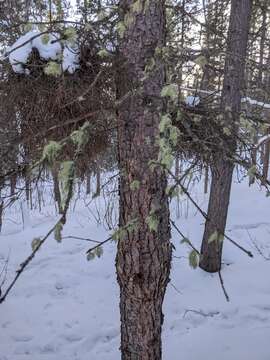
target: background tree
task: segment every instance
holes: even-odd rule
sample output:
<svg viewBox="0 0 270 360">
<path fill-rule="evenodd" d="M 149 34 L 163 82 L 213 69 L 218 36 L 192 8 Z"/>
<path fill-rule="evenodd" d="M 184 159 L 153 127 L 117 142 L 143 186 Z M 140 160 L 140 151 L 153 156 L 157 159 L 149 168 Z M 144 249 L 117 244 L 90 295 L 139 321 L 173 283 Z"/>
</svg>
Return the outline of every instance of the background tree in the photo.
<svg viewBox="0 0 270 360">
<path fill-rule="evenodd" d="M 234 137 L 238 133 L 241 108 L 241 97 L 243 93 L 243 86 L 245 78 L 245 66 L 247 51 L 248 34 L 252 7 L 252 0 L 232 0 L 231 5 L 231 10 L 228 34 L 223 86 L 222 90 L 220 110 L 220 120 L 224 127 L 228 128 L 230 133 L 225 144 L 221 145 L 225 148 L 225 153 L 220 150 L 216 152 L 213 158 L 212 171 L 212 179 L 207 216 L 201 250 L 201 254 L 200 267 L 209 272 L 216 272 L 221 270 L 222 249 L 230 197 L 232 177 L 234 168 L 234 163 L 229 154 L 234 154 L 237 145 Z"/>
</svg>

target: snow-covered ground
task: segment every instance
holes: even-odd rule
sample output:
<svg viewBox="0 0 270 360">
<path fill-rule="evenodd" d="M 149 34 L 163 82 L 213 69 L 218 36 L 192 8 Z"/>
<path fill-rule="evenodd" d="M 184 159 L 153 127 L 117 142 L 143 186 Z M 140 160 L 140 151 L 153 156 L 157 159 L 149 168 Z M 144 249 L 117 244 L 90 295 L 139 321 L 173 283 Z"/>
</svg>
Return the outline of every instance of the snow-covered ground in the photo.
<svg viewBox="0 0 270 360">
<path fill-rule="evenodd" d="M 187 257 L 189 250 L 186 244 L 180 244 L 180 239 L 176 232 L 172 232 L 175 248 L 171 278 L 164 304 L 165 321 L 163 335 L 163 351 L 165 360 L 195 360 L 199 358 L 203 360 L 270 360 L 269 340 L 270 334 L 270 261 L 264 258 L 270 257 L 270 221 L 269 217 L 270 201 L 256 186 L 249 189 L 246 183 L 234 184 L 228 222 L 228 230 L 231 237 L 254 253 L 252 260 L 226 240 L 224 248 L 224 267 L 222 272 L 226 289 L 230 297 L 230 303 L 226 302 L 218 276 L 205 273 L 199 269 L 194 270 L 189 267 Z M 87 262 L 84 252 L 91 246 L 89 242 L 67 238 L 59 244 L 51 237 L 45 244 L 21 278 L 5 302 L 0 305 L 0 360 L 119 360 L 119 294 L 115 272 L 115 260 L 116 244 L 110 243 L 104 247 L 104 254 L 102 258 Z M 45 235 L 57 218 L 53 206 L 47 206 L 41 213 L 37 211 L 31 212 L 30 221 L 25 222 L 25 229 L 18 221 L 18 214 L 8 214 L 0 238 L 0 260 L 3 264 L 9 254 L 9 259 L 7 279 L 4 287 L 8 284 L 18 266 L 31 251 L 31 243 L 34 237 Z M 64 229 L 64 235 L 106 240 L 109 233 L 101 225 L 97 225 L 90 212 L 78 201 L 75 210 L 70 212 L 68 221 Z M 203 229 L 203 220 L 194 208 L 183 199 L 181 206 L 181 216 L 177 223 L 181 229 L 198 248 L 200 243 Z M 196 186 L 197 198 L 205 209 L 207 204 L 207 199 L 201 192 L 201 186 Z M 174 218 L 176 203 L 171 207 Z M 97 215 L 97 209 L 92 205 L 92 211 Z M 101 198 L 96 200 L 99 205 Z"/>
</svg>

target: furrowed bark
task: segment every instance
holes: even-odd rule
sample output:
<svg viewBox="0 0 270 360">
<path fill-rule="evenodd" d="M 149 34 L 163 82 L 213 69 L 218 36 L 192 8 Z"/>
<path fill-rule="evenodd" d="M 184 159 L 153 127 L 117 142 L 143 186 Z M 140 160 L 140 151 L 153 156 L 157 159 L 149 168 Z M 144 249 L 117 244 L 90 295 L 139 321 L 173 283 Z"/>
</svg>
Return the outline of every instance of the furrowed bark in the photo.
<svg viewBox="0 0 270 360">
<path fill-rule="evenodd" d="M 120 54 L 122 61 L 117 80 L 119 98 L 123 98 L 126 94 L 130 94 L 125 101 L 121 103 L 118 115 L 118 136 L 120 179 L 119 189 L 120 195 L 120 214 L 119 224 L 120 228 L 135 220 L 135 228 L 127 228 L 119 239 L 116 263 L 118 281 L 120 289 L 121 335 L 121 346 L 122 360 L 161 360 L 161 331 L 163 319 L 162 305 L 169 277 L 171 258 L 171 254 L 168 199 L 166 193 L 167 182 L 165 172 L 159 167 L 150 170 L 149 162 L 158 159 L 159 148 L 156 141 L 159 135 L 159 124 L 164 105 L 160 95 L 165 82 L 165 70 L 162 60 L 155 55 L 158 48 L 162 48 L 165 44 L 165 2 L 153 0 L 147 2 L 141 1 L 142 8 L 135 11 L 131 6 L 134 1 L 126 0 L 121 0 L 119 5 L 122 18 L 130 18 L 120 42 Z M 155 220 L 157 227 L 151 230 L 149 219 Z M 145 71 L 149 64 L 153 65 Z"/>
</svg>

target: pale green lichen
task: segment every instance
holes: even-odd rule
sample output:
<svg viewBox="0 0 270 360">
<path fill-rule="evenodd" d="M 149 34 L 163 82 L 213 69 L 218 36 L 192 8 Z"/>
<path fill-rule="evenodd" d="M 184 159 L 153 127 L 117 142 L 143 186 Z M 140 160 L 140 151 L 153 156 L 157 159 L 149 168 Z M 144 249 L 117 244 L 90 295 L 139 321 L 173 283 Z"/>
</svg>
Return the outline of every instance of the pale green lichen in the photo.
<svg viewBox="0 0 270 360">
<path fill-rule="evenodd" d="M 178 129 L 174 126 L 172 124 L 171 117 L 167 114 L 166 114 L 161 117 L 160 125 L 159 126 L 160 136 L 158 140 L 159 152 L 159 154 L 158 161 L 167 168 L 169 169 L 172 167 L 174 159 L 173 150 L 173 146 L 174 148 L 177 144 L 180 133 Z"/>
<path fill-rule="evenodd" d="M 44 68 L 44 73 L 49 76 L 53 76 L 56 77 L 60 76 L 62 72 L 60 64 L 54 61 L 49 61 L 47 65 Z"/>
<path fill-rule="evenodd" d="M 121 22 L 118 22 L 116 26 L 116 30 L 119 35 L 120 38 L 123 38 L 125 33 L 126 29 L 125 23 L 123 21 L 119 21 Z"/>
<path fill-rule="evenodd" d="M 54 236 L 55 240 L 59 243 L 61 243 L 62 239 L 62 236 L 63 224 L 59 221 L 55 227 L 54 232 Z"/>
<path fill-rule="evenodd" d="M 179 186 L 174 185 L 172 186 L 168 186 L 166 189 L 166 193 L 171 199 L 180 195 L 181 191 L 181 188 L 180 190 Z"/>
<path fill-rule="evenodd" d="M 227 127 L 223 127 L 223 133 L 228 136 L 230 136 L 232 134 L 230 129 Z"/>
<path fill-rule="evenodd" d="M 160 133 L 165 133 L 165 132 L 169 126 L 170 127 L 172 124 L 172 123 L 170 115 L 166 114 L 161 117 L 161 120 L 159 124 L 159 129 Z"/>
<path fill-rule="evenodd" d="M 70 136 L 71 139 L 74 144 L 76 145 L 78 150 L 80 150 L 86 145 L 89 140 L 89 133 L 88 131 L 90 124 L 89 122 L 86 122 L 82 127 L 77 130 L 73 131 Z"/>
<path fill-rule="evenodd" d="M 50 39 L 50 38 L 49 34 L 44 34 L 41 38 L 42 44 L 47 45 L 49 43 Z"/>
<path fill-rule="evenodd" d="M 46 162 L 51 167 L 58 157 L 62 149 L 62 145 L 58 142 L 54 141 L 49 141 L 49 143 L 44 147 L 42 157 L 42 161 Z"/>
<path fill-rule="evenodd" d="M 136 217 L 135 219 L 131 220 L 124 226 L 120 227 L 114 231 L 114 232 L 111 237 L 113 241 L 119 241 L 123 239 L 127 234 L 129 232 L 136 231 L 138 225 L 138 221 Z"/>
<path fill-rule="evenodd" d="M 125 15 L 124 20 L 124 24 L 126 28 L 130 28 L 129 27 L 134 24 L 135 20 L 135 18 L 134 14 L 133 14 L 130 12 L 129 12 Z"/>
<path fill-rule="evenodd" d="M 158 223 L 159 225 L 158 219 L 156 215 L 157 214 L 151 213 L 150 213 L 148 217 L 147 215 L 146 221 L 145 219 L 147 225 L 148 225 L 150 231 L 153 232 L 157 232 L 158 230 Z"/>
<path fill-rule="evenodd" d="M 252 165 L 248 170 L 247 174 L 252 180 L 256 177 L 257 169 L 256 165 Z"/>
<path fill-rule="evenodd" d="M 198 56 L 195 60 L 194 62 L 203 69 L 208 63 L 208 61 L 206 57 L 202 55 L 200 56 Z"/>
<path fill-rule="evenodd" d="M 91 251 L 91 253 L 90 251 L 87 255 L 87 260 L 90 261 L 95 259 L 95 253 Z"/>
<path fill-rule="evenodd" d="M 73 161 L 66 161 L 62 162 L 60 167 L 59 178 L 61 186 L 61 196 L 62 202 L 61 207 L 64 208 L 66 204 L 69 194 L 70 196 L 70 191 L 72 191 L 71 187 L 73 182 L 75 169 Z"/>
<path fill-rule="evenodd" d="M 171 169 L 174 159 L 174 155 L 173 155 L 171 147 L 168 145 L 168 141 L 164 138 L 160 138 L 159 143 L 159 149 L 158 162 L 162 165 L 167 169 Z"/>
<path fill-rule="evenodd" d="M 171 84 L 164 86 L 161 92 L 161 96 L 164 97 L 168 97 L 171 101 L 175 102 L 178 99 L 179 93 L 178 85 L 176 84 Z"/>
<path fill-rule="evenodd" d="M 32 251 L 36 251 L 39 247 L 41 243 L 41 239 L 38 237 L 39 238 L 34 238 L 32 241 L 31 245 L 32 249 Z"/>
<path fill-rule="evenodd" d="M 151 57 L 148 62 L 146 66 L 145 65 L 145 69 L 144 72 L 146 76 L 147 74 L 152 72 L 155 67 L 156 63 L 155 59 L 152 57 Z"/>
<path fill-rule="evenodd" d="M 208 240 L 209 245 L 210 244 L 214 242 L 222 242 L 224 240 L 224 236 L 221 234 L 216 230 L 211 234 L 211 235 Z"/>
<path fill-rule="evenodd" d="M 97 256 L 97 258 L 101 258 L 103 254 L 104 253 L 103 248 L 102 246 L 99 246 L 94 249 L 95 250 L 90 251 L 87 255 L 87 260 L 89 261 L 94 260 Z"/>
<path fill-rule="evenodd" d="M 106 49 L 100 49 L 102 50 L 98 51 L 98 53 L 97 53 L 99 57 L 104 58 L 108 57 L 110 54 Z"/>
<path fill-rule="evenodd" d="M 131 6 L 131 11 L 139 14 L 140 13 L 143 11 L 143 2 L 142 0 L 138 0 L 134 2 Z"/>
<path fill-rule="evenodd" d="M 134 180 L 130 185 L 130 189 L 133 191 L 138 190 L 140 187 L 140 181 L 138 180 Z"/>
<path fill-rule="evenodd" d="M 199 263 L 199 259 L 200 259 L 199 255 L 197 251 L 193 249 L 189 254 L 189 265 L 194 269 L 196 269 L 198 267 Z"/>
<path fill-rule="evenodd" d="M 77 36 L 77 32 L 75 28 L 70 26 L 71 27 L 67 27 L 64 31 L 64 38 L 70 45 L 74 46 L 76 42 Z"/>
<path fill-rule="evenodd" d="M 150 231 L 153 232 L 157 232 L 158 230 L 159 221 L 158 216 L 158 211 L 159 213 L 161 209 L 161 205 L 154 200 L 152 203 L 150 212 L 145 221 L 148 226 Z"/>
<path fill-rule="evenodd" d="M 25 33 L 29 32 L 33 30 L 33 25 L 30 23 L 28 23 L 24 25 L 24 31 Z"/>
<path fill-rule="evenodd" d="M 100 246 L 96 248 L 95 250 L 95 254 L 99 259 L 103 254 L 103 250 L 102 246 Z"/>
</svg>

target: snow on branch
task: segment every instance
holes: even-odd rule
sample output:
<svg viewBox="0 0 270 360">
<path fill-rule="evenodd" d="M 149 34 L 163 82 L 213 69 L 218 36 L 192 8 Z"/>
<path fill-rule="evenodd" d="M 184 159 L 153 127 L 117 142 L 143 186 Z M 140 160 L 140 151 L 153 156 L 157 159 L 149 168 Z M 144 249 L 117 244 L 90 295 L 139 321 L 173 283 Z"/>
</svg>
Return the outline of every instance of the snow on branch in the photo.
<svg viewBox="0 0 270 360">
<path fill-rule="evenodd" d="M 270 103 L 266 103 L 264 102 L 258 101 L 249 97 L 243 97 L 241 100 L 242 103 L 246 103 L 252 106 L 255 106 L 260 107 L 263 109 L 270 109 Z M 214 91 L 202 90 L 194 88 L 184 87 L 180 87 L 180 89 L 185 91 L 198 93 L 212 96 L 216 96 L 221 97 L 221 91 Z M 185 103 L 190 106 L 195 106 L 199 104 L 200 100 L 201 99 L 197 96 L 187 96 L 185 100 Z"/>
<path fill-rule="evenodd" d="M 21 36 L 8 50 L 7 55 L 10 63 L 14 72 L 20 74 L 29 74 L 29 70 L 25 67 L 33 50 L 36 49 L 43 60 L 54 61 L 61 64 L 61 71 L 67 71 L 72 74 L 79 68 L 79 50 L 77 42 L 74 41 L 74 37 L 66 40 L 61 39 L 60 34 L 55 32 L 41 32 L 38 30 L 32 30 Z M 70 33 L 70 35 L 74 35 L 74 32 Z"/>
<path fill-rule="evenodd" d="M 258 148 L 262 145 L 265 144 L 269 139 L 270 141 L 270 134 L 268 134 L 266 135 L 261 137 L 258 141 L 255 147 Z"/>
</svg>

